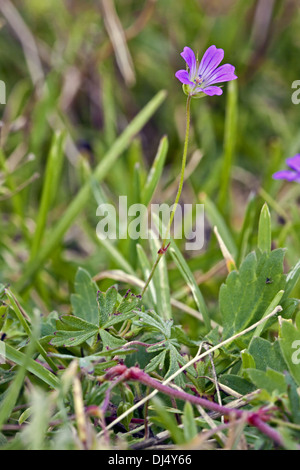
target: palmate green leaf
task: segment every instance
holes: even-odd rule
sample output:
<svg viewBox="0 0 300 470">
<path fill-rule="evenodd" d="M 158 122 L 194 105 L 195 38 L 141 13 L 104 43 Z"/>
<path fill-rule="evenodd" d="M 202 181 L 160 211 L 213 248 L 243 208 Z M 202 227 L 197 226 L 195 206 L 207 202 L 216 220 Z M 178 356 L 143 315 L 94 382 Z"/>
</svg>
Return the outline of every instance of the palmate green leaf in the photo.
<svg viewBox="0 0 300 470">
<path fill-rule="evenodd" d="M 164 375 L 166 378 L 172 375 L 177 372 L 180 367 L 186 364 L 186 359 L 180 354 L 179 350 L 180 346 L 175 339 L 171 339 L 159 345 L 154 345 L 147 348 L 148 353 L 158 352 L 158 354 L 150 360 L 145 369 L 145 372 L 149 373 L 159 368 L 160 373 L 164 370 L 166 371 Z M 184 387 L 185 384 L 184 379 L 184 375 L 179 375 L 174 379 L 175 383 L 179 386 Z M 197 373 L 194 368 L 191 366 L 186 369 L 193 377 L 197 377 Z"/>
<path fill-rule="evenodd" d="M 106 329 L 113 325 L 123 322 L 127 321 L 138 315 L 140 313 L 135 309 L 138 309 L 140 305 L 141 301 L 141 297 L 132 293 L 129 289 L 118 304 L 117 299 L 117 291 L 115 287 L 111 287 L 105 294 L 99 292 L 102 297 L 98 297 L 100 308 L 100 326 L 104 329 Z"/>
<path fill-rule="evenodd" d="M 117 313 L 110 317 L 107 322 L 103 325 L 102 326 L 103 329 L 106 329 L 111 326 L 131 319 L 137 316 L 139 313 L 134 310 L 124 313 Z"/>
<path fill-rule="evenodd" d="M 140 297 L 133 294 L 129 295 L 130 291 L 127 292 L 123 298 L 119 296 L 120 299 L 118 303 L 118 293 L 116 287 L 113 286 L 105 293 L 98 291 L 98 300 L 95 296 L 97 307 L 97 316 L 98 322 L 94 323 L 87 321 L 74 315 L 62 315 L 56 322 L 56 330 L 52 336 L 50 344 L 56 347 L 69 347 L 78 346 L 86 342 L 91 346 L 95 339 L 95 335 L 99 333 L 103 343 L 103 348 L 114 349 L 124 345 L 125 340 L 114 336 L 106 330 L 112 326 L 122 322 L 128 321 L 139 314 L 135 309 L 140 303 Z M 85 285 L 82 289 L 82 295 L 75 294 L 73 298 L 74 306 L 83 308 L 84 302 L 83 292 L 87 292 L 88 306 L 94 307 L 93 298 L 93 294 L 95 294 L 95 290 L 88 273 L 80 269 L 80 273 L 83 277 L 77 275 L 77 280 L 81 279 Z"/>
<path fill-rule="evenodd" d="M 157 345 L 157 343 L 152 344 L 151 346 L 147 347 L 147 352 L 149 353 L 153 353 L 158 352 L 164 350 L 166 350 L 166 345 L 169 343 L 166 341 L 162 341 L 164 342 L 159 341 Z"/>
<path fill-rule="evenodd" d="M 300 313 L 297 314 L 296 321 L 294 326 L 289 320 L 283 320 L 280 331 L 280 337 L 279 341 L 281 350 L 285 360 L 288 366 L 289 371 L 296 383 L 300 386 Z"/>
<path fill-rule="evenodd" d="M 185 362 L 183 358 L 177 350 L 173 345 L 169 343 L 168 347 L 169 351 L 169 367 L 167 372 L 165 376 L 165 378 L 167 378 L 177 372 L 180 367 L 181 366 L 185 364 Z M 174 380 L 175 383 L 180 387 L 184 387 L 185 385 L 185 380 L 184 382 L 183 374 L 179 374 Z"/>
<path fill-rule="evenodd" d="M 163 369 L 166 357 L 167 352 L 166 349 L 163 349 L 162 351 L 153 358 L 150 361 L 147 365 L 144 372 L 149 373 L 157 369 L 160 371 Z"/>
<path fill-rule="evenodd" d="M 50 344 L 57 347 L 62 346 L 66 347 L 77 346 L 83 343 L 91 338 L 99 331 L 98 327 L 77 317 L 69 315 L 64 315 L 58 320 L 57 325 L 58 330 L 54 333 L 55 337 L 51 339 Z"/>
<path fill-rule="evenodd" d="M 199 346 L 201 342 L 201 338 L 197 341 L 190 339 L 188 335 L 183 330 L 181 325 L 174 325 L 172 328 L 172 339 L 173 337 L 180 343 L 178 344 L 183 344 L 189 347 L 199 347 Z"/>
<path fill-rule="evenodd" d="M 228 276 L 225 283 L 221 286 L 219 295 L 220 309 L 223 319 L 223 327 L 224 325 L 223 338 L 225 339 L 242 330 L 251 324 L 261 319 L 277 293 L 285 287 L 285 276 L 283 273 L 283 266 L 284 250 L 278 249 L 269 253 L 263 253 L 259 250 L 250 253 L 241 264 L 239 272 L 233 270 Z"/>
<path fill-rule="evenodd" d="M 117 307 L 116 312 L 117 314 L 121 314 L 123 315 L 131 312 L 139 307 L 141 302 L 141 297 L 140 295 L 136 295 L 130 292 L 130 289 L 124 296 L 121 301 L 119 305 Z"/>
<path fill-rule="evenodd" d="M 107 328 L 115 324 L 128 320 L 137 315 L 135 309 L 139 308 L 141 301 L 141 297 L 132 293 L 129 289 L 121 299 L 121 295 L 118 296 L 117 288 L 115 286 L 111 286 L 105 293 L 98 291 L 99 315 L 99 324 L 101 328 Z M 119 297 L 121 300 L 117 301 Z"/>
<path fill-rule="evenodd" d="M 96 333 L 97 332 L 99 328 L 95 325 L 82 319 L 72 315 L 62 315 L 56 323 L 60 330 L 73 331 L 80 331 L 91 332 Z"/>
<path fill-rule="evenodd" d="M 187 361 L 180 353 L 174 345 L 169 341 L 167 346 L 169 351 L 169 367 L 167 372 L 164 378 L 167 378 L 172 375 L 179 370 L 182 366 L 186 365 Z M 185 387 L 184 374 L 180 374 L 173 380 L 179 387 Z M 197 377 L 197 374 L 194 368 L 191 366 L 185 370 L 189 373 L 194 377 Z"/>
<path fill-rule="evenodd" d="M 94 332 L 90 332 L 86 333 L 81 331 L 73 331 L 75 332 L 67 331 L 62 331 L 58 330 L 55 334 L 55 338 L 51 339 L 50 343 L 52 346 L 59 347 L 69 347 L 78 346 L 85 342 L 94 336 Z"/>
<path fill-rule="evenodd" d="M 114 349 L 126 344 L 126 342 L 124 339 L 118 338 L 114 336 L 105 330 L 100 330 L 100 336 L 102 340 L 103 344 L 103 350 Z"/>
<path fill-rule="evenodd" d="M 139 320 L 135 321 L 134 324 L 135 324 L 142 327 L 147 327 L 152 328 L 162 333 L 165 337 L 166 338 L 170 338 L 171 334 L 171 329 L 173 322 L 173 320 L 168 320 L 166 321 L 162 319 L 159 315 L 152 311 L 147 312 L 149 313 L 144 312 L 140 311 L 142 312 L 138 312 L 139 318 Z"/>
<path fill-rule="evenodd" d="M 75 283 L 75 292 L 77 293 L 71 295 L 71 303 L 73 308 L 73 312 L 75 316 L 87 321 L 97 326 L 99 325 L 99 315 L 98 308 L 97 295 L 98 289 L 96 283 L 92 279 L 89 273 L 85 269 L 79 268 L 76 274 Z"/>
<path fill-rule="evenodd" d="M 57 347 L 63 346 L 66 347 L 77 346 L 87 341 L 98 333 L 99 333 L 103 343 L 103 349 L 106 348 L 113 349 L 123 345 L 127 341 L 115 337 L 103 329 L 96 326 L 77 317 L 69 315 L 64 315 L 57 322 L 57 330 L 54 334 L 54 338 L 51 339 L 50 344 Z M 119 323 L 120 321 L 124 321 L 137 314 L 133 312 L 129 312 L 123 316 L 111 318 L 104 327 L 108 327 L 115 323 Z"/>
<path fill-rule="evenodd" d="M 116 305 L 118 292 L 115 286 L 112 286 L 112 287 L 108 289 L 106 293 L 104 293 L 100 291 L 99 290 L 97 296 L 99 307 L 99 325 L 101 326 L 107 322 L 110 315 L 112 315 L 114 311 Z"/>
</svg>

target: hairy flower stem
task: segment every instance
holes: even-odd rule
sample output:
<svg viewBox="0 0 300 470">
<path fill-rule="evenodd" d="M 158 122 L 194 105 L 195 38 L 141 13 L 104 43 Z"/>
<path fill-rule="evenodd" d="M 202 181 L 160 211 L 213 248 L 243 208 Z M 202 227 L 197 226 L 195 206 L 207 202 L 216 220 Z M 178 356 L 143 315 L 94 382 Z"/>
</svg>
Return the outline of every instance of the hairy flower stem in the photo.
<svg viewBox="0 0 300 470">
<path fill-rule="evenodd" d="M 246 417 L 248 424 L 254 426 L 280 446 L 284 445 L 281 435 L 273 428 L 265 422 L 269 417 L 266 410 L 262 409 L 253 412 L 228 407 L 211 401 L 207 399 L 192 395 L 182 390 L 179 390 L 163 384 L 150 376 L 137 367 L 132 367 L 128 369 L 125 365 L 118 365 L 111 368 L 106 374 L 104 379 L 111 380 L 115 378 L 115 380 L 112 385 L 113 386 L 119 383 L 123 380 L 135 380 L 147 386 L 155 389 L 169 396 L 169 397 L 179 399 L 183 401 L 188 401 L 193 404 L 198 405 L 202 407 L 229 417 L 239 418 Z M 108 403 L 111 386 L 107 392 L 105 402 Z"/>
<path fill-rule="evenodd" d="M 189 138 L 190 124 L 190 105 L 192 96 L 190 94 L 187 98 L 186 109 L 186 128 L 184 145 L 181 168 L 180 179 L 175 201 L 173 205 L 167 229 L 163 240 L 162 245 L 157 254 L 157 257 L 142 291 L 141 295 L 143 296 L 153 276 L 157 266 L 159 262 L 162 257 L 166 252 L 169 246 L 168 242 L 171 228 L 175 214 L 180 198 L 183 186 L 185 169 L 186 165 L 188 145 Z"/>
</svg>

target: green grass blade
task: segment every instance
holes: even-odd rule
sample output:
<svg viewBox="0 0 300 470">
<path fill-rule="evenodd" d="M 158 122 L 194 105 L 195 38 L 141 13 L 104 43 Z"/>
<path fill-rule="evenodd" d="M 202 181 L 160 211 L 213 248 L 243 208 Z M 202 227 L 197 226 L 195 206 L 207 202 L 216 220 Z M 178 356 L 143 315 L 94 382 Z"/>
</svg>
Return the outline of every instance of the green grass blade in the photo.
<svg viewBox="0 0 300 470">
<path fill-rule="evenodd" d="M 299 280 L 300 276 L 300 261 L 298 261 L 295 266 L 291 269 L 287 275 L 286 281 L 287 281 L 285 292 L 286 292 L 286 295 L 290 295 L 294 288 L 297 284 Z"/>
<path fill-rule="evenodd" d="M 47 241 L 41 249 L 35 259 L 30 262 L 25 270 L 23 275 L 16 284 L 17 289 L 22 290 L 32 282 L 32 278 L 51 255 L 53 251 L 60 243 L 65 233 L 74 222 L 79 214 L 88 202 L 91 194 L 91 182 L 89 180 L 81 189 L 77 195 L 72 201 L 56 226 L 47 236 Z M 133 138 L 143 127 L 163 102 L 166 96 L 166 92 L 162 90 L 153 97 L 150 101 L 138 114 L 114 143 L 110 149 L 98 165 L 91 177 L 99 181 L 103 180 L 111 169 L 118 158 L 128 146 Z"/>
<path fill-rule="evenodd" d="M 216 226 L 220 235 L 226 246 L 231 254 L 235 257 L 237 252 L 237 248 L 235 242 L 229 229 L 224 219 L 217 208 L 213 201 L 206 194 L 202 193 L 200 195 L 200 202 L 204 204 L 205 213 L 207 216 L 212 226 Z"/>
<path fill-rule="evenodd" d="M 60 383 L 56 376 L 50 371 L 37 362 L 30 358 L 26 362 L 26 370 L 34 375 L 40 379 L 46 384 L 50 386 L 50 387 L 54 389 L 58 387 Z M 8 344 L 1 341 L 0 342 L 3 351 L 5 351 L 5 356 L 8 360 L 13 362 L 20 366 L 22 366 L 25 362 L 25 354 L 17 350 Z"/>
<path fill-rule="evenodd" d="M 170 432 L 170 434 L 175 443 L 180 444 L 184 443 L 184 437 L 183 430 L 179 428 L 175 416 L 166 409 L 166 404 L 156 397 L 151 400 L 151 406 L 154 410 L 155 414 L 152 420 L 158 421 L 159 425 L 161 425 Z"/>
<path fill-rule="evenodd" d="M 28 232 L 28 228 L 26 224 L 24 213 L 24 201 L 21 193 L 17 190 L 17 186 L 14 180 L 14 176 L 9 170 L 7 166 L 7 157 L 4 153 L 2 148 L 0 148 L 0 167 L 1 171 L 5 176 L 7 187 L 13 195 L 11 199 L 13 211 L 15 215 L 19 218 L 19 222 L 25 237 L 28 239 L 29 237 Z"/>
<path fill-rule="evenodd" d="M 113 241 L 108 238 L 103 238 L 98 237 L 96 233 L 91 228 L 89 224 L 84 224 L 84 228 L 93 240 L 100 244 L 106 252 L 109 257 L 116 265 L 120 267 L 127 273 L 135 275 L 135 272 L 132 266 L 115 245 Z M 91 185 L 93 194 L 98 207 L 102 204 L 108 204 L 101 186 L 93 178 Z M 118 221 L 113 220 L 113 217 L 109 219 L 109 223 L 114 225 L 117 234 L 119 232 L 119 226 Z"/>
<path fill-rule="evenodd" d="M 132 185 L 133 187 L 131 192 L 131 196 L 132 204 L 141 204 L 141 192 L 140 169 L 140 165 L 138 161 L 134 167 L 132 178 Z M 130 264 L 135 267 L 137 262 L 137 253 L 136 246 L 138 242 L 139 238 L 130 238 L 127 249 L 128 257 L 129 261 L 130 259 Z"/>
<path fill-rule="evenodd" d="M 154 273 L 153 279 L 155 287 L 157 299 L 157 311 L 165 320 L 172 319 L 172 313 L 168 275 L 166 256 L 164 255 L 160 260 L 158 264 Z M 153 232 L 149 230 L 149 241 L 151 249 L 152 255 L 152 260 L 154 264 L 157 258 L 157 253 L 161 246 L 161 241 L 157 238 L 155 236 Z"/>
<path fill-rule="evenodd" d="M 65 138 L 65 134 L 61 132 L 58 132 L 54 134 L 47 162 L 44 181 L 39 210 L 36 223 L 36 227 L 33 238 L 31 248 L 30 259 L 33 259 L 37 255 L 43 236 L 46 224 L 47 216 L 51 206 L 57 187 L 61 171 L 64 153 L 63 152 L 63 146 Z"/>
<path fill-rule="evenodd" d="M 29 344 L 26 349 L 26 353 L 22 353 L 16 350 L 8 344 L 0 340 L 0 347 L 6 361 L 7 360 L 12 361 L 19 365 L 18 370 L 11 384 L 5 393 L 0 405 L 0 429 L 10 416 L 17 401 L 27 371 L 30 370 L 34 373 L 37 372 L 43 380 L 47 377 L 46 383 L 51 382 L 51 386 L 56 387 L 58 382 L 55 376 L 41 365 L 32 360 L 31 357 L 36 347 L 37 343 L 36 337 L 37 335 L 37 325 L 34 325 Z M 50 379 L 51 375 L 55 378 L 52 380 Z"/>
<path fill-rule="evenodd" d="M 23 311 L 22 311 L 21 307 L 16 298 L 10 290 L 6 289 L 5 292 L 11 303 L 11 306 L 23 328 L 29 337 L 32 335 L 31 329 L 25 317 L 27 314 Z M 36 337 L 35 340 L 35 346 L 38 351 L 53 370 L 56 371 L 57 367 L 50 357 L 48 357 L 47 353 L 43 347 L 40 343 Z"/>
<path fill-rule="evenodd" d="M 184 407 L 184 411 L 182 419 L 184 432 L 184 436 L 187 443 L 188 443 L 197 436 L 197 427 L 195 421 L 195 417 L 193 412 L 193 408 L 190 402 L 186 402 Z"/>
<path fill-rule="evenodd" d="M 137 253 L 139 264 L 141 268 L 145 282 L 148 278 L 150 274 L 151 270 L 151 266 L 148 259 L 146 254 L 143 248 L 140 244 L 137 244 Z M 148 288 L 144 295 L 146 298 L 149 297 L 150 303 L 154 306 L 156 303 L 156 294 L 154 284 L 152 279 L 149 284 Z"/>
<path fill-rule="evenodd" d="M 150 203 L 162 173 L 169 145 L 168 143 L 168 139 L 165 135 L 161 140 L 158 148 L 157 153 L 149 173 L 142 195 L 142 203 L 147 206 Z"/>
<path fill-rule="evenodd" d="M 238 245 L 238 251 L 236 264 L 238 268 L 247 254 L 248 245 L 250 236 L 253 232 L 254 220 L 256 212 L 256 208 L 257 200 L 256 196 L 252 193 L 251 193 L 248 200 L 248 204 L 246 210 L 242 227 L 237 245 Z"/>
<path fill-rule="evenodd" d="M 199 312 L 202 314 L 207 332 L 211 330 L 210 318 L 208 312 L 205 301 L 199 287 L 196 282 L 192 272 L 189 267 L 183 256 L 175 243 L 172 239 L 171 244 L 169 249 L 172 257 L 183 277 L 190 288 L 195 301 Z"/>
<path fill-rule="evenodd" d="M 21 388 L 23 384 L 26 373 L 26 371 L 30 357 L 34 350 L 34 343 L 32 340 L 27 348 L 26 354 L 22 354 L 22 359 L 19 364 L 19 369 L 10 386 L 6 392 L 1 402 L 0 407 L 0 431 L 2 426 L 7 420 L 11 414 L 14 407 L 17 401 Z M 3 343 L 2 350 L 5 351 L 5 357 L 9 359 L 8 348 L 11 348 L 1 341 L 0 340 L 1 345 Z"/>
<path fill-rule="evenodd" d="M 238 93 L 237 81 L 235 80 L 228 83 L 225 127 L 224 144 L 224 154 L 222 162 L 223 163 L 221 171 L 221 183 L 219 197 L 219 207 L 222 212 L 226 214 L 228 213 L 229 205 L 229 196 L 230 178 L 234 155 L 237 131 Z"/>
</svg>

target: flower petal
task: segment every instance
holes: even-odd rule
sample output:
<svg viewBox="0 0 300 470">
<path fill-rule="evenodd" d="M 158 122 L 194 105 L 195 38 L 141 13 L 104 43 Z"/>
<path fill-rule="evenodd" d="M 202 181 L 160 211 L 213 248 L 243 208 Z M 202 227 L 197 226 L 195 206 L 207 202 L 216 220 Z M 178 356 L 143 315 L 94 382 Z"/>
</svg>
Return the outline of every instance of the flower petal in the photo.
<svg viewBox="0 0 300 470">
<path fill-rule="evenodd" d="M 238 77 L 234 74 L 235 68 L 235 67 L 229 64 L 226 64 L 222 66 L 217 68 L 210 76 L 205 79 L 205 84 L 208 85 L 214 83 L 224 82 L 236 79 Z"/>
<path fill-rule="evenodd" d="M 202 58 L 198 71 L 198 75 L 201 75 L 204 80 L 208 76 L 209 76 L 220 63 L 223 60 L 224 56 L 224 50 L 222 49 L 218 49 L 213 45 L 208 48 Z"/>
<path fill-rule="evenodd" d="M 295 156 L 287 159 L 286 160 L 287 165 L 294 170 L 300 173 L 300 154 L 296 154 Z"/>
<path fill-rule="evenodd" d="M 190 72 L 190 76 L 193 77 L 196 75 L 196 60 L 195 55 L 192 49 L 188 47 L 184 47 L 184 49 L 181 55 L 186 62 L 189 68 Z"/>
<path fill-rule="evenodd" d="M 273 173 L 273 178 L 276 179 L 284 179 L 288 181 L 294 181 L 298 179 L 300 175 L 293 171 L 289 170 L 281 170 L 283 171 L 279 171 L 274 174 Z"/>
<path fill-rule="evenodd" d="M 185 70 L 178 70 L 175 74 L 176 77 L 181 83 L 191 85 L 196 85 L 191 81 L 190 81 L 188 72 Z"/>
<path fill-rule="evenodd" d="M 221 95 L 223 92 L 221 88 L 216 86 L 207 86 L 209 87 L 202 88 L 201 91 L 202 91 L 206 94 L 210 96 L 219 95 Z"/>
</svg>

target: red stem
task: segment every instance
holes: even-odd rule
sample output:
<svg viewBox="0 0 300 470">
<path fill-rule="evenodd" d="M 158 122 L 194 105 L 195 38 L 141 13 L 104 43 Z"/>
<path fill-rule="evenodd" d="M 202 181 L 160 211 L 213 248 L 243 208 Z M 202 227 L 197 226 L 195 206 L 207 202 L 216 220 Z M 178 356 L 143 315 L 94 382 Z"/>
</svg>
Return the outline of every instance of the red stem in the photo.
<svg viewBox="0 0 300 470">
<path fill-rule="evenodd" d="M 125 365 L 120 365 L 111 368 L 106 374 L 104 378 L 110 380 L 118 376 L 116 381 L 118 384 L 122 380 L 135 380 L 140 382 L 169 396 L 198 405 L 202 407 L 221 414 L 240 418 L 245 415 L 249 424 L 254 426 L 280 446 L 284 445 L 282 437 L 275 429 L 264 422 L 269 419 L 264 408 L 254 412 L 230 408 L 197 396 L 191 395 L 186 392 L 171 387 L 163 384 L 150 376 L 137 367 L 132 367 L 128 369 Z M 106 402 L 108 398 L 106 395 Z"/>
</svg>

